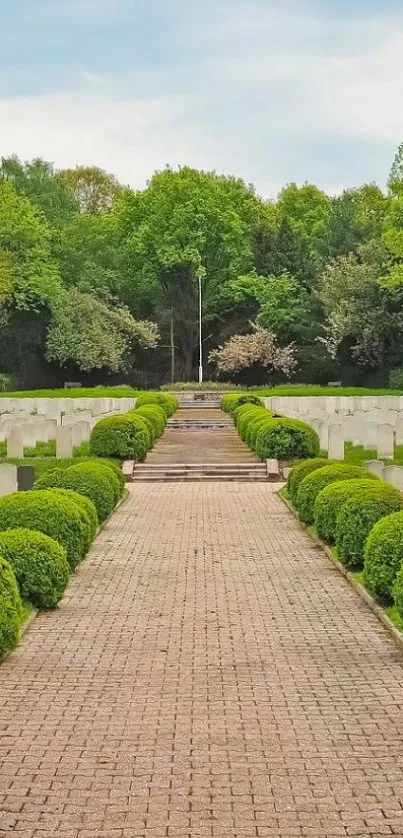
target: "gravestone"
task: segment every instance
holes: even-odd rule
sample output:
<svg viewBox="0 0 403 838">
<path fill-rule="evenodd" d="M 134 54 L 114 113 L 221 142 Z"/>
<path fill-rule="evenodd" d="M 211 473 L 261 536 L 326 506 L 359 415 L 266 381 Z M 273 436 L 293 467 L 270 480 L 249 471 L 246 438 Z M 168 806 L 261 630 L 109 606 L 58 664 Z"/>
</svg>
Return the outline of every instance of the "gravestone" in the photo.
<svg viewBox="0 0 403 838">
<path fill-rule="evenodd" d="M 17 466 L 10 464 L 0 464 L 0 497 L 18 491 L 17 476 Z"/>
<path fill-rule="evenodd" d="M 391 484 L 400 490 L 403 490 L 403 468 L 401 467 L 392 465 L 384 467 L 383 472 L 383 478 L 386 482 Z"/>
<path fill-rule="evenodd" d="M 403 421 L 398 421 L 395 427 L 395 435 L 396 445 L 398 446 L 403 445 Z"/>
<path fill-rule="evenodd" d="M 329 436 L 328 453 L 329 459 L 340 460 L 344 460 L 344 430 L 342 424 L 329 424 Z"/>
<path fill-rule="evenodd" d="M 17 483 L 18 491 L 25 491 L 31 489 L 35 481 L 35 474 L 33 466 L 17 466 Z"/>
<path fill-rule="evenodd" d="M 378 425 L 374 422 L 364 422 L 364 429 L 365 441 L 364 446 L 368 449 L 375 449 L 375 451 L 377 447 L 378 435 Z"/>
<path fill-rule="evenodd" d="M 16 426 L 11 428 L 8 434 L 7 439 L 7 458 L 11 459 L 12 458 L 21 459 L 24 455 L 23 434 L 23 430 L 21 426 Z"/>
<path fill-rule="evenodd" d="M 72 431 L 71 426 L 60 426 L 56 428 L 56 458 L 61 459 L 67 459 L 72 458 L 73 452 Z"/>
<path fill-rule="evenodd" d="M 78 446 L 85 442 L 89 441 L 91 432 L 91 427 L 89 421 L 77 421 L 72 427 L 72 438 L 74 446 Z"/>
<path fill-rule="evenodd" d="M 393 458 L 394 454 L 394 429 L 392 425 L 384 423 L 378 426 L 377 439 L 377 455 L 378 459 L 389 458 Z"/>
<path fill-rule="evenodd" d="M 370 460 L 363 463 L 366 470 L 370 473 L 375 475 L 383 480 L 384 463 L 380 460 Z"/>
</svg>

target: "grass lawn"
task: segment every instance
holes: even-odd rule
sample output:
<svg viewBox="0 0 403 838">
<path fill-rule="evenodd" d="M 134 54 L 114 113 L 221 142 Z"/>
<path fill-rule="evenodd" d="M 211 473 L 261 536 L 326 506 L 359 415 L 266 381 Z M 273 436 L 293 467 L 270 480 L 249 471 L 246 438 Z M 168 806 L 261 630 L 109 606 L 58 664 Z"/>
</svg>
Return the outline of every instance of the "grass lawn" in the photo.
<svg viewBox="0 0 403 838">
<path fill-rule="evenodd" d="M 103 387 L 63 389 L 65 388 L 53 389 L 25 390 L 7 392 L 1 392 L 0 397 L 5 398 L 96 398 L 113 397 L 118 398 L 137 397 L 144 393 L 144 391 L 137 390 L 130 387 L 123 386 L 121 387 Z"/>
<path fill-rule="evenodd" d="M 403 391 L 384 388 L 379 389 L 360 387 L 330 387 L 315 385 L 293 384 L 286 384 L 273 387 L 266 386 L 254 387 L 243 387 L 229 383 L 217 382 L 206 382 L 201 385 L 195 382 L 184 382 L 183 384 L 163 385 L 162 390 L 176 392 L 190 390 L 255 392 L 262 397 L 279 396 L 289 396 L 293 397 L 302 396 L 375 396 L 387 395 L 396 396 L 403 395 Z M 66 398 L 137 397 L 150 391 L 141 391 L 127 386 L 111 387 L 88 388 L 23 390 L 1 393 L 0 398 Z"/>
</svg>

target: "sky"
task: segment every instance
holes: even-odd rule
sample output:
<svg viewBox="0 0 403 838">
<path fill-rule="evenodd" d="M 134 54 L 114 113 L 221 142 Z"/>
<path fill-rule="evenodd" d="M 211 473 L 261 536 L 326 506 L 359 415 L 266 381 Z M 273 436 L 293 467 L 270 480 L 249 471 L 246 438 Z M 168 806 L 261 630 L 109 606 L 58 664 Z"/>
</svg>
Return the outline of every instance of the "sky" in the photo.
<svg viewBox="0 0 403 838">
<path fill-rule="evenodd" d="M 403 73 L 403 0 L 132 0 L 0 0 L 3 44 L 0 53 L 0 156 L 16 154 L 21 158 L 43 157 L 59 168 L 94 164 L 114 173 L 122 183 L 142 189 L 154 171 L 166 166 L 188 165 L 242 177 L 265 198 L 274 197 L 287 182 L 312 182 L 332 193 L 370 181 L 384 186 L 397 147 L 403 140 L 403 109 L 400 103 Z"/>
</svg>

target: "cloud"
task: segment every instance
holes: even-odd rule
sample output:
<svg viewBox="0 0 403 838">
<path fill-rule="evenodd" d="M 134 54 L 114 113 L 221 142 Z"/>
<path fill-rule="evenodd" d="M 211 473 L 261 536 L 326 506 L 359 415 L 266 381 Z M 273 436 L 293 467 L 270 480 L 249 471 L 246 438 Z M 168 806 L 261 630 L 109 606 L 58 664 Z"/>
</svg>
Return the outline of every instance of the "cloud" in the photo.
<svg viewBox="0 0 403 838">
<path fill-rule="evenodd" d="M 38 72 L 36 84 L 24 90 L 24 70 L 18 68 L 18 94 L 0 97 L 1 154 L 17 153 L 24 159 L 37 155 L 52 160 L 60 167 L 92 162 L 113 172 L 123 181 L 141 188 L 154 171 L 167 163 L 192 165 L 237 174 L 254 183 L 265 197 L 277 192 L 286 181 L 313 180 L 330 191 L 376 179 L 384 183 L 395 148 L 403 136 L 403 114 L 399 106 L 403 59 L 403 12 L 391 10 L 376 14 L 368 7 L 364 15 L 351 5 L 348 14 L 340 2 L 337 16 L 330 15 L 325 3 L 315 9 L 311 3 L 302 14 L 300 6 L 287 2 L 208 0 L 201 4 L 195 0 L 166 0 L 162 27 L 155 0 L 150 0 L 147 19 L 142 19 L 142 34 L 154 22 L 154 60 L 146 49 L 142 57 L 135 26 L 124 35 L 132 35 L 136 60 L 118 68 L 109 57 L 119 45 L 114 42 L 102 62 L 89 49 L 83 62 L 68 61 L 54 78 L 51 93 L 45 86 L 44 68 L 29 67 L 30 79 Z M 97 27 L 110 16 L 111 0 L 75 0 L 69 5 L 69 15 L 93 16 L 98 11 Z M 120 8 L 128 16 L 133 5 L 121 0 Z M 0 89 L 7 91 L 5 79 L 0 70 Z"/>
</svg>

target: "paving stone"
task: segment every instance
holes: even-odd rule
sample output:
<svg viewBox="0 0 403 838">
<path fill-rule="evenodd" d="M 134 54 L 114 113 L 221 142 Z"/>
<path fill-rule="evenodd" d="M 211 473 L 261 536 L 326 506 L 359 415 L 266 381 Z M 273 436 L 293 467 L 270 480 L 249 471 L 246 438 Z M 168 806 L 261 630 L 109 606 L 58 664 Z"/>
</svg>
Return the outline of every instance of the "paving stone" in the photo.
<svg viewBox="0 0 403 838">
<path fill-rule="evenodd" d="M 171 838 L 206 836 L 210 838 L 271 838 L 403 835 L 403 736 L 400 713 L 403 702 L 403 657 L 383 627 L 319 549 L 314 546 L 268 484 L 131 484 L 129 497 L 100 534 L 88 560 L 79 568 L 58 611 L 39 615 L 26 634 L 20 647 L 0 665 L 0 838 Z"/>
</svg>

